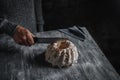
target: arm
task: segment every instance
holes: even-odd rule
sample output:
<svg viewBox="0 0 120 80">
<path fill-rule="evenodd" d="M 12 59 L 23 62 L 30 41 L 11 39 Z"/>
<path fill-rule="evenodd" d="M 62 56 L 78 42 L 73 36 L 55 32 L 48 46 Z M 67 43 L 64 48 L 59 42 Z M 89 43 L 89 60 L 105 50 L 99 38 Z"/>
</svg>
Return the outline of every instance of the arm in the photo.
<svg viewBox="0 0 120 80">
<path fill-rule="evenodd" d="M 8 36 L 13 36 L 13 35 L 15 31 L 16 26 L 17 28 L 17 24 L 10 22 L 6 19 L 0 18 L 0 33 L 4 33 L 10 35 Z"/>
<path fill-rule="evenodd" d="M 21 26 L 14 23 L 10 22 L 6 19 L 4 19 L 0 18 L 0 33 L 4 33 L 9 35 L 10 36 L 14 39 L 16 43 L 23 45 L 30 46 L 34 44 L 34 40 L 33 39 L 34 35 L 27 29 Z"/>
</svg>

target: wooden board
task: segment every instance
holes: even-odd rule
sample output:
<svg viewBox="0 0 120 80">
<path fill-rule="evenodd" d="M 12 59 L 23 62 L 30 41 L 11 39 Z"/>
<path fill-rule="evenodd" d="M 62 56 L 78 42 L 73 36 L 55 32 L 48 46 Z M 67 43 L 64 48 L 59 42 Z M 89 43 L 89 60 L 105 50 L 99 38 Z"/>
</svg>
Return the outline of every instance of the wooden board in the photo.
<svg viewBox="0 0 120 80">
<path fill-rule="evenodd" d="M 1 50 L 0 53 L 0 80 L 120 80 L 120 77 L 112 66 L 107 59 L 98 46 L 87 30 L 87 29 L 83 27 L 84 28 L 80 28 L 84 31 L 86 39 L 83 41 L 81 41 L 70 36 L 60 32 L 56 30 L 57 31 L 50 31 L 46 32 L 36 33 L 36 36 L 43 37 L 66 37 L 70 39 L 77 47 L 79 52 L 79 58 L 78 63 L 73 65 L 73 66 L 66 68 L 54 68 L 50 66 L 49 65 L 49 64 L 44 61 L 44 55 L 45 49 L 46 49 L 48 44 L 36 44 L 30 47 L 21 46 L 16 44 L 12 39 L 8 37 L 4 37 L 3 40 L 7 38 L 7 42 L 4 44 L 7 49 L 5 50 Z"/>
</svg>

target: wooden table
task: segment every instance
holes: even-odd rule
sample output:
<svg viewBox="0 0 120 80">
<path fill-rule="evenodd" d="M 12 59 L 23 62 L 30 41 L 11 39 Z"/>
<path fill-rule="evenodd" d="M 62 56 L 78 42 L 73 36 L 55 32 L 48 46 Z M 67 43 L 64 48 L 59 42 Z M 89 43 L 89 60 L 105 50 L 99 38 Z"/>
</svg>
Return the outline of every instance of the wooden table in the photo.
<svg viewBox="0 0 120 80">
<path fill-rule="evenodd" d="M 36 33 L 36 36 L 43 37 L 66 37 L 68 38 L 77 46 L 79 54 L 79 58 L 78 63 L 70 67 L 66 68 L 53 68 L 47 64 L 44 60 L 44 55 L 43 55 L 48 44 L 36 44 L 30 47 L 21 46 L 16 44 L 10 37 L 3 37 L 0 41 L 4 46 L 0 46 L 1 51 L 0 52 L 0 80 L 120 80 L 120 76 L 118 74 L 109 62 L 96 43 L 89 33 L 85 27 L 80 28 L 84 31 L 86 39 L 83 41 L 80 40 L 76 38 L 74 38 L 61 32 L 57 30 L 53 31 L 42 32 L 40 33 Z M 6 39 L 6 43 L 5 41 Z"/>
</svg>

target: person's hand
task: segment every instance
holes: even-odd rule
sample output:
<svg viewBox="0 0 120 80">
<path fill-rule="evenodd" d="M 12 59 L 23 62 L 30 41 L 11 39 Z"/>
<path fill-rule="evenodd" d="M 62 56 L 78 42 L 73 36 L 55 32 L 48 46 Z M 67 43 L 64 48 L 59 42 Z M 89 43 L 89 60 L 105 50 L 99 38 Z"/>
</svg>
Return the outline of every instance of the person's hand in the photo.
<svg viewBox="0 0 120 80">
<path fill-rule="evenodd" d="M 34 40 L 33 39 L 34 35 L 27 29 L 19 25 L 16 27 L 16 28 L 15 32 L 13 36 L 13 38 L 15 41 L 17 43 L 21 45 L 30 46 L 34 44 Z"/>
</svg>

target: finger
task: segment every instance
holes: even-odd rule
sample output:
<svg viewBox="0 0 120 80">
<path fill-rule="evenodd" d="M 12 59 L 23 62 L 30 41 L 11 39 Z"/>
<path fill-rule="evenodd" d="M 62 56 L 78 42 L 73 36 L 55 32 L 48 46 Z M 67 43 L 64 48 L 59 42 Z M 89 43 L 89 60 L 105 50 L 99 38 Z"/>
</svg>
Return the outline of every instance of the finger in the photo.
<svg viewBox="0 0 120 80">
<path fill-rule="evenodd" d="M 29 46 L 29 43 L 27 41 L 27 37 L 26 36 L 22 36 L 21 39 L 23 41 L 20 43 L 26 46 Z"/>
<path fill-rule="evenodd" d="M 23 45 L 25 44 L 20 40 L 14 41 L 18 44 Z"/>
<path fill-rule="evenodd" d="M 35 35 L 31 33 L 32 37 L 35 37 Z"/>
<path fill-rule="evenodd" d="M 34 39 L 35 35 L 31 33 L 32 40 L 33 44 L 35 44 Z"/>
<path fill-rule="evenodd" d="M 34 43 L 33 37 L 29 34 L 27 35 L 29 46 L 33 45 Z"/>
<path fill-rule="evenodd" d="M 33 35 L 32 37 L 31 33 L 29 33 L 25 36 L 27 37 L 27 42 L 28 40 L 29 46 L 30 46 L 34 44 Z"/>
<path fill-rule="evenodd" d="M 21 42 L 22 42 L 19 38 L 18 36 L 14 36 L 13 38 L 15 42 L 19 44 Z"/>
<path fill-rule="evenodd" d="M 21 36 L 18 37 L 17 35 L 15 38 L 14 36 L 14 40 L 17 44 L 24 45 L 25 45 L 25 42 L 22 41 L 26 39 L 21 39 Z"/>
<path fill-rule="evenodd" d="M 33 40 L 34 43 L 32 44 L 35 44 L 35 40 L 34 39 L 36 36 L 35 35 L 31 33 Z"/>
</svg>

